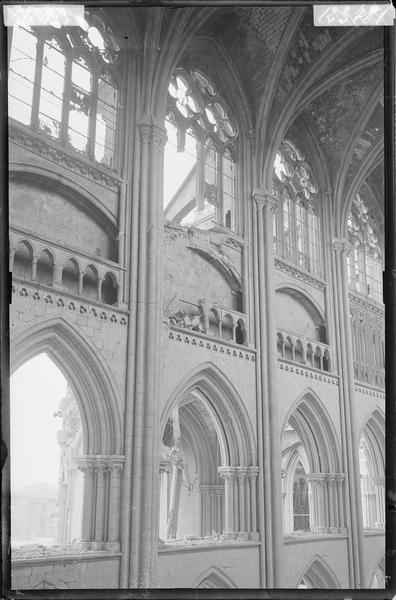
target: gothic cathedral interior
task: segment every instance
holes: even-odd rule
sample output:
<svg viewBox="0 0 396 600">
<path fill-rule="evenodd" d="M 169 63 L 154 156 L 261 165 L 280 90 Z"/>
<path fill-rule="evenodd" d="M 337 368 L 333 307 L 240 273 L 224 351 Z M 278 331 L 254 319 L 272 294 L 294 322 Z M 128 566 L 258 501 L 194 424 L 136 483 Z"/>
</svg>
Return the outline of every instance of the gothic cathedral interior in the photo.
<svg viewBox="0 0 396 600">
<path fill-rule="evenodd" d="M 384 308 L 381 289 L 384 254 L 384 169 L 383 28 L 314 26 L 311 6 L 289 6 L 135 6 L 86 8 L 80 26 L 15 26 L 9 30 L 9 239 L 12 298 L 10 309 L 11 376 L 28 385 L 42 363 L 47 365 L 41 389 L 45 392 L 53 369 L 66 385 L 47 422 L 57 429 L 55 451 L 43 451 L 43 459 L 56 459 L 56 493 L 41 481 L 12 491 L 12 589 L 145 588 L 384 588 L 384 429 Z M 36 426 L 36 443 L 47 438 L 44 418 Z M 11 390 L 11 416 L 24 414 Z"/>
</svg>

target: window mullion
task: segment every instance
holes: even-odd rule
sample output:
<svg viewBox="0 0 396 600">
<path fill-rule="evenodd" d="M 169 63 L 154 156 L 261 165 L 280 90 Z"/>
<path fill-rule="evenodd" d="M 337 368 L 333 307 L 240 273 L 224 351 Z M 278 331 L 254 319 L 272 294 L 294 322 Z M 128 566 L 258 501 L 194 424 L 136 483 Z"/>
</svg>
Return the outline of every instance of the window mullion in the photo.
<svg viewBox="0 0 396 600">
<path fill-rule="evenodd" d="M 215 165 L 217 162 L 216 177 L 217 200 L 216 213 L 216 222 L 222 225 L 225 225 L 224 205 L 223 190 L 223 155 L 216 150 L 216 160 Z"/>
<path fill-rule="evenodd" d="M 72 75 L 73 57 L 70 55 L 66 56 L 65 75 L 64 89 L 63 96 L 62 112 L 61 135 L 61 141 L 64 145 L 68 145 L 68 124 L 69 120 L 70 104 L 72 81 Z"/>
<path fill-rule="evenodd" d="M 98 95 L 98 78 L 97 74 L 92 73 L 92 78 L 91 103 L 89 121 L 88 136 L 87 153 L 89 158 L 94 158 L 95 154 L 96 120 L 97 115 Z"/>
<path fill-rule="evenodd" d="M 293 195 L 293 199 L 291 205 L 291 223 L 290 221 L 291 229 L 291 239 L 292 247 L 291 251 L 292 261 L 293 262 L 298 265 L 298 253 L 297 230 L 296 207 L 296 199 Z"/>
<path fill-rule="evenodd" d="M 39 109 L 41 88 L 44 47 L 45 40 L 42 36 L 41 38 L 37 38 L 36 61 L 33 92 L 32 103 L 31 126 L 33 130 L 38 130 L 39 126 Z"/>
<path fill-rule="evenodd" d="M 307 269 L 311 272 L 315 272 L 314 263 L 314 250 L 311 244 L 310 225 L 309 212 L 307 207 L 305 207 L 305 238 L 304 242 L 305 246 L 305 253 L 307 265 Z"/>
<path fill-rule="evenodd" d="M 204 206 L 204 193 L 205 165 L 205 144 L 202 139 L 198 139 L 197 144 L 197 176 L 196 180 L 197 184 L 196 196 L 196 206 L 198 210 L 203 210 Z"/>
</svg>

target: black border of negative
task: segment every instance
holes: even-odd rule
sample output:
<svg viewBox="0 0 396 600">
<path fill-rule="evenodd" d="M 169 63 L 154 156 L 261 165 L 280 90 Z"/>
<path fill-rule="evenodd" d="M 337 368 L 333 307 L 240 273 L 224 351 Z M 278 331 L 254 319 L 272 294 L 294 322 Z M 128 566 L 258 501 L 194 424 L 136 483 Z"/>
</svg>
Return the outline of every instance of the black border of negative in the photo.
<svg viewBox="0 0 396 600">
<path fill-rule="evenodd" d="M 351 600 L 390 600 L 396 595 L 396 362 L 396 183 L 395 154 L 396 109 L 395 105 L 396 35 L 396 25 L 383 27 L 384 43 L 385 192 L 385 252 L 384 291 L 386 334 L 386 512 L 386 589 L 346 590 L 251 589 L 227 590 L 159 589 L 31 590 L 18 591 L 10 589 L 10 479 L 8 453 L 9 439 L 9 307 L 11 292 L 11 278 L 8 269 L 8 136 L 7 113 L 7 33 L 1 14 L 0 19 L 0 249 L 0 373 L 2 438 L 1 445 L 2 518 L 1 523 L 2 547 L 2 598 L 6 599 L 101 600 L 175 599 L 190 600 L 232 598 L 248 599 L 295 600 L 313 599 L 324 600 L 336 599 Z M 388 4 L 382 0 L 348 0 L 344 3 L 327 0 L 127 0 L 97 0 L 83 3 L 88 7 L 110 6 L 115 7 L 131 6 L 142 9 L 149 6 L 165 6 L 175 8 L 198 6 L 304 6 L 326 4 Z M 0 0 L 0 6 L 16 4 L 63 4 L 47 0 L 5 2 Z M 79 4 L 71 0 L 65 3 Z"/>
</svg>

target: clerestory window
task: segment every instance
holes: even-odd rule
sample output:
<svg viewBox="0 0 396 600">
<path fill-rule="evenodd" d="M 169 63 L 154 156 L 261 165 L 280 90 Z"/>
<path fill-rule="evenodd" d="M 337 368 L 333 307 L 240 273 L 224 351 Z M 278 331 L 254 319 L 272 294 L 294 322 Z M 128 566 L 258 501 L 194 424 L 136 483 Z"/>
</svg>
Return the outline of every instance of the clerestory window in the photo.
<svg viewBox="0 0 396 600">
<path fill-rule="evenodd" d="M 353 200 L 351 212 L 348 221 L 348 235 L 349 241 L 352 245 L 352 250 L 348 257 L 348 272 L 349 284 L 351 289 L 365 295 L 378 302 L 382 302 L 382 278 L 383 262 L 381 245 L 380 240 L 381 238 L 378 223 L 374 216 L 374 210 L 364 198 L 358 193 Z"/>
<path fill-rule="evenodd" d="M 106 40 L 97 27 L 88 27 L 86 32 L 79 27 L 63 27 L 59 29 L 43 27 L 33 28 L 13 27 L 8 80 L 9 100 L 8 109 L 9 117 L 47 135 L 65 145 L 108 167 L 113 168 L 115 159 L 117 116 L 119 101 L 119 92 L 113 64 L 119 48 L 113 37 Z"/>
<path fill-rule="evenodd" d="M 224 101 L 213 84 L 204 74 L 197 70 L 190 72 L 177 68 L 172 77 L 168 90 L 168 105 L 166 121 L 166 127 L 168 139 L 165 150 L 164 199 L 165 218 L 174 223 L 206 229 L 211 229 L 218 225 L 237 231 L 236 190 L 236 152 L 235 143 L 237 136 L 237 130 Z"/>
<path fill-rule="evenodd" d="M 278 209 L 275 214 L 273 224 L 274 250 L 276 254 L 302 268 L 320 276 L 322 275 L 322 266 L 320 236 L 320 223 L 318 203 L 318 188 L 311 168 L 296 146 L 286 139 L 281 145 L 276 157 L 274 165 L 274 192 L 279 200 Z"/>
</svg>

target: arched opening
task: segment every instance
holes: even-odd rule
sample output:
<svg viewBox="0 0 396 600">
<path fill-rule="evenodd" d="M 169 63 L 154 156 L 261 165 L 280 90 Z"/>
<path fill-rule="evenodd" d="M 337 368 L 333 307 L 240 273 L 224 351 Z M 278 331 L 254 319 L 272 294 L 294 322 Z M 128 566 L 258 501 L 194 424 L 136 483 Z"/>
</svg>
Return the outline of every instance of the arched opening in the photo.
<svg viewBox="0 0 396 600">
<path fill-rule="evenodd" d="M 219 325 L 220 321 L 219 316 L 216 310 L 215 309 L 211 309 L 208 314 L 209 322 L 209 329 L 208 334 L 214 337 L 219 337 L 220 333 Z"/>
<path fill-rule="evenodd" d="M 46 354 L 40 354 L 22 365 L 11 377 L 10 395 L 11 421 L 11 449 L 12 531 L 11 544 L 13 549 L 20 549 L 27 545 L 46 546 L 69 544 L 80 539 L 82 519 L 82 474 L 78 469 L 77 460 L 82 451 L 82 423 L 77 402 L 67 381 L 59 369 Z"/>
<path fill-rule="evenodd" d="M 283 357 L 284 351 L 284 342 L 282 334 L 278 333 L 277 336 L 277 348 L 278 356 Z"/>
<path fill-rule="evenodd" d="M 194 588 L 203 589 L 220 589 L 235 588 L 236 586 L 227 574 L 221 569 L 217 567 L 211 567 L 201 574 L 198 580 L 194 586 Z"/>
<path fill-rule="evenodd" d="M 17 277 L 24 280 L 32 280 L 32 275 L 33 253 L 31 246 L 26 242 L 23 241 L 18 244 L 14 255 L 13 266 L 13 276 Z"/>
<path fill-rule="evenodd" d="M 117 304 L 118 298 L 118 286 L 115 278 L 113 274 L 108 272 L 105 276 L 102 283 L 101 294 L 102 300 L 105 304 L 112 305 Z"/>
<path fill-rule="evenodd" d="M 165 220 L 188 227 L 194 227 L 204 230 L 211 230 L 219 226 L 237 230 L 236 190 L 237 163 L 235 159 L 237 130 L 226 104 L 212 81 L 202 71 L 176 68 L 172 75 L 168 89 L 168 106 L 165 125 L 167 132 L 167 141 L 164 154 L 164 202 Z M 212 102 L 215 94 L 216 102 Z"/>
<path fill-rule="evenodd" d="M 322 369 L 322 352 L 321 348 L 317 346 L 315 351 L 314 358 L 314 367 L 318 369 Z"/>
<path fill-rule="evenodd" d="M 304 363 L 304 351 L 303 346 L 301 340 L 298 339 L 295 344 L 294 349 L 294 359 L 295 361 L 300 363 Z"/>
<path fill-rule="evenodd" d="M 313 348 L 311 344 L 307 344 L 306 357 L 306 362 L 309 366 L 313 366 Z"/>
<path fill-rule="evenodd" d="M 282 458 L 281 462 L 282 470 L 282 488 L 284 523 L 284 534 L 289 535 L 295 532 L 302 533 L 300 532 L 310 531 L 310 501 L 307 478 L 308 464 L 304 447 L 295 429 L 287 422 L 282 435 Z"/>
<path fill-rule="evenodd" d="M 37 263 L 36 278 L 38 282 L 42 284 L 51 286 L 53 285 L 54 267 L 54 259 L 52 254 L 47 250 L 43 250 L 40 254 Z"/>
<path fill-rule="evenodd" d="M 372 589 L 381 589 L 385 588 L 385 556 L 383 556 L 377 565 L 374 571 L 371 582 L 370 587 Z"/>
<path fill-rule="evenodd" d="M 385 459 L 384 453 L 385 443 L 385 438 L 384 434 L 385 428 L 384 415 L 377 409 L 367 421 L 361 433 L 359 447 L 359 458 L 361 489 L 362 510 L 363 516 L 363 527 L 371 529 L 383 529 L 385 525 L 385 473 L 384 469 Z"/>
<path fill-rule="evenodd" d="M 83 277 L 83 285 L 82 290 L 83 296 L 90 299 L 97 300 L 98 298 L 98 276 L 97 271 L 94 266 L 90 265 L 85 269 Z"/>
<path fill-rule="evenodd" d="M 174 409 L 167 422 L 162 439 L 162 448 L 160 469 L 161 473 L 160 508 L 160 538 L 167 541 L 189 537 L 203 537 L 214 534 L 220 535 L 223 529 L 224 485 L 220 478 L 218 468 L 221 464 L 220 449 L 216 430 L 210 415 L 201 400 L 191 398 L 188 402 Z"/>
<path fill-rule="evenodd" d="M 329 372 L 330 370 L 330 356 L 328 351 L 327 348 L 324 352 L 323 357 L 323 370 Z"/>
<path fill-rule="evenodd" d="M 289 360 L 293 360 L 293 343 L 290 337 L 288 336 L 286 339 L 284 347 L 284 354 L 285 358 Z"/>
<path fill-rule="evenodd" d="M 192 543 L 198 538 L 219 541 L 257 539 L 256 494 L 256 479 L 258 470 L 252 463 L 253 456 L 250 449 L 252 443 L 250 426 L 246 421 L 247 415 L 242 415 L 239 400 L 223 376 L 210 366 L 199 371 L 178 388 L 164 415 L 162 434 L 162 448 L 160 462 L 160 538 L 167 543 L 180 543 L 187 538 Z"/>
<path fill-rule="evenodd" d="M 344 476 L 340 471 L 340 466 L 338 445 L 331 422 L 318 398 L 309 392 L 299 401 L 289 417 L 283 430 L 281 439 L 282 457 L 284 524 L 285 534 L 290 535 L 298 530 L 316 533 L 333 533 L 345 531 L 344 500 Z"/>
<path fill-rule="evenodd" d="M 290 287 L 281 287 L 276 292 L 276 301 L 275 308 L 277 324 L 278 328 L 285 332 L 293 333 L 302 340 L 305 339 L 309 342 L 316 342 L 326 343 L 326 325 L 322 311 L 306 293 L 297 289 Z"/>
<path fill-rule="evenodd" d="M 122 454 L 121 421 L 115 394 L 115 386 L 106 364 L 100 360 L 94 347 L 63 319 L 57 316 L 51 319 L 39 320 L 28 328 L 20 328 L 11 335 L 11 362 L 13 369 L 17 369 L 32 357 L 45 353 L 64 374 L 77 401 L 81 416 L 82 434 L 78 443 L 82 456 L 75 457 L 82 474 L 84 492 L 77 495 L 84 503 L 84 516 L 81 529 L 81 543 L 83 548 L 96 550 L 109 549 L 120 550 L 120 538 L 119 509 L 120 499 L 119 492 L 124 458 Z M 70 405 L 60 408 L 69 410 Z"/>
<path fill-rule="evenodd" d="M 337 589 L 341 587 L 333 571 L 329 566 L 322 558 L 318 556 L 313 560 L 300 579 L 296 587 L 302 589 Z"/>
<path fill-rule="evenodd" d="M 78 295 L 79 291 L 79 268 L 77 262 L 73 259 L 68 259 L 63 269 L 62 274 L 62 285 L 70 292 L 74 294 Z"/>
<path fill-rule="evenodd" d="M 235 331 L 235 339 L 236 343 L 241 345 L 245 344 L 246 340 L 246 327 L 244 322 L 241 318 L 237 321 L 237 325 Z"/>
<path fill-rule="evenodd" d="M 222 332 L 222 339 L 226 340 L 227 341 L 233 341 L 234 337 L 234 323 L 233 318 L 229 315 L 225 315 L 222 319 L 222 326 L 221 324 Z"/>
</svg>

